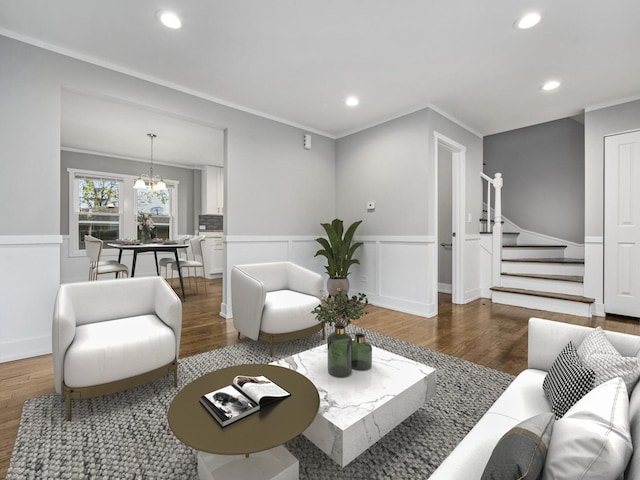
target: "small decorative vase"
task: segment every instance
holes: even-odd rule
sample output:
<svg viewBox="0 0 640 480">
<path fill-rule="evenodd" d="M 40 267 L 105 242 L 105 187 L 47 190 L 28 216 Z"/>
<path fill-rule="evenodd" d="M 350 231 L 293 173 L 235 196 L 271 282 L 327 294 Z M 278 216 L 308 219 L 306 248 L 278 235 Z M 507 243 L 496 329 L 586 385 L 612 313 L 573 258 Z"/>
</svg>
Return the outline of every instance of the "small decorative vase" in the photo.
<svg viewBox="0 0 640 480">
<path fill-rule="evenodd" d="M 364 333 L 357 333 L 356 336 L 355 342 L 352 346 L 352 368 L 358 370 L 369 370 L 372 365 L 372 348 L 370 344 L 366 342 Z"/>
<path fill-rule="evenodd" d="M 352 341 L 350 335 L 345 334 L 345 327 L 340 325 L 335 325 L 335 331 L 328 336 L 328 371 L 330 375 L 337 377 L 348 377 L 352 372 Z"/>
</svg>

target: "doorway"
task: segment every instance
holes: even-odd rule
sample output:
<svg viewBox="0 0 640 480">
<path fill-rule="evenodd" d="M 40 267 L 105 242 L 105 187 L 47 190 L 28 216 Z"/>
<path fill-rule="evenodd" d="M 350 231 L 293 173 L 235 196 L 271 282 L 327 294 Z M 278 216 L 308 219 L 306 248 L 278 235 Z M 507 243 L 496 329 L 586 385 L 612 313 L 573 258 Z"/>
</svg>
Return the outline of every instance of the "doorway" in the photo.
<svg viewBox="0 0 640 480">
<path fill-rule="evenodd" d="M 466 147 L 439 133 L 434 131 L 434 150 L 436 178 L 435 193 L 435 213 L 436 235 L 438 251 L 445 249 L 439 243 L 451 244 L 449 253 L 451 268 L 450 274 L 451 284 L 451 302 L 455 304 L 465 304 L 464 285 L 464 245 L 466 234 L 464 218 L 465 206 L 465 183 Z M 444 175 L 441 181 L 440 176 L 440 157 L 445 161 L 450 161 L 450 174 Z M 440 255 L 436 255 L 435 282 L 435 299 L 438 299 L 438 280 L 440 268 Z M 440 213 L 440 192 L 446 198 L 450 198 L 451 206 Z M 443 231 L 441 236 L 441 214 L 451 218 L 450 223 L 443 219 L 442 226 Z M 450 242 L 445 241 L 448 228 L 450 233 Z M 443 255 L 443 262 L 449 262 L 447 255 Z M 443 270 L 448 272 L 447 268 L 443 265 Z M 442 236 L 443 242 L 439 241 Z"/>
<path fill-rule="evenodd" d="M 452 211 L 452 152 L 441 145 L 438 145 L 438 236 L 437 240 L 438 262 L 438 292 L 451 295 L 452 291 L 452 249 L 453 245 L 452 238 L 453 229 L 452 222 L 453 218 Z"/>
</svg>

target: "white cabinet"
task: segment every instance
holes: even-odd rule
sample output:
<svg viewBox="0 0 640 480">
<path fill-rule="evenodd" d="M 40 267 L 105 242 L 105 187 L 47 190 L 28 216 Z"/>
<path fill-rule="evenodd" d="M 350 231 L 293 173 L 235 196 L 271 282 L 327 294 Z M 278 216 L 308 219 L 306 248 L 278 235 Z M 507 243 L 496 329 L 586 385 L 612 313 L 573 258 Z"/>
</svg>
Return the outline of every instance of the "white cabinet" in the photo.
<svg viewBox="0 0 640 480">
<path fill-rule="evenodd" d="M 203 253 L 205 257 L 205 262 L 206 272 L 208 276 L 216 276 L 222 274 L 224 270 L 225 257 L 224 244 L 221 236 L 211 236 L 205 235 L 205 239 Z"/>
<path fill-rule="evenodd" d="M 224 214 L 224 171 L 222 167 L 210 166 L 203 166 L 201 175 L 202 181 L 201 192 L 202 190 L 202 214 Z"/>
<path fill-rule="evenodd" d="M 222 274 L 224 270 L 225 258 L 225 251 L 223 242 L 221 238 L 216 238 L 214 242 L 213 257 L 213 262 L 212 273 L 217 274 Z"/>
</svg>

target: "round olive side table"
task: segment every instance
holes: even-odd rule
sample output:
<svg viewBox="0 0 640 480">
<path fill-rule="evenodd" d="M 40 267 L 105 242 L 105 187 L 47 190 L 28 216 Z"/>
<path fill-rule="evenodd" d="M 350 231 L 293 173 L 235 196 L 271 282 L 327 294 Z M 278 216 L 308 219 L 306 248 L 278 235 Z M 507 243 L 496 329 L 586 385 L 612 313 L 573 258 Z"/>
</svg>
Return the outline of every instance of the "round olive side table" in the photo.
<svg viewBox="0 0 640 480">
<path fill-rule="evenodd" d="M 301 433 L 313 422 L 319 407 L 319 397 L 315 385 L 304 376 L 290 369 L 273 365 L 257 364 L 244 364 L 221 369 L 202 376 L 184 387 L 172 401 L 168 411 L 168 422 L 175 436 L 184 443 L 198 451 L 198 474 L 200 479 L 220 480 L 228 478 L 239 479 L 298 479 L 299 465 L 297 459 L 284 448 L 283 444 Z M 218 423 L 199 402 L 200 396 L 230 384 L 236 375 L 265 376 L 289 392 L 291 396 L 264 407 L 259 411 L 223 428 Z"/>
</svg>

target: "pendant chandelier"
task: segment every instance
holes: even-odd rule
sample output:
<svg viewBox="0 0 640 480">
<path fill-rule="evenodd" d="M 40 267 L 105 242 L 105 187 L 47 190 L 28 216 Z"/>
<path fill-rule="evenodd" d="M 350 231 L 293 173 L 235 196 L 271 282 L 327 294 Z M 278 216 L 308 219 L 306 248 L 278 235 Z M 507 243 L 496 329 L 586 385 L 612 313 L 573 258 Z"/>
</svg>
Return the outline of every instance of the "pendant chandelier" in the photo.
<svg viewBox="0 0 640 480">
<path fill-rule="evenodd" d="M 154 192 L 163 191 L 167 189 L 166 183 L 164 181 L 161 176 L 153 174 L 153 140 L 158 136 L 152 133 L 148 133 L 147 135 L 150 139 L 151 144 L 150 151 L 150 171 L 149 175 L 143 174 L 137 179 L 134 185 L 133 189 L 146 189 Z"/>
</svg>

